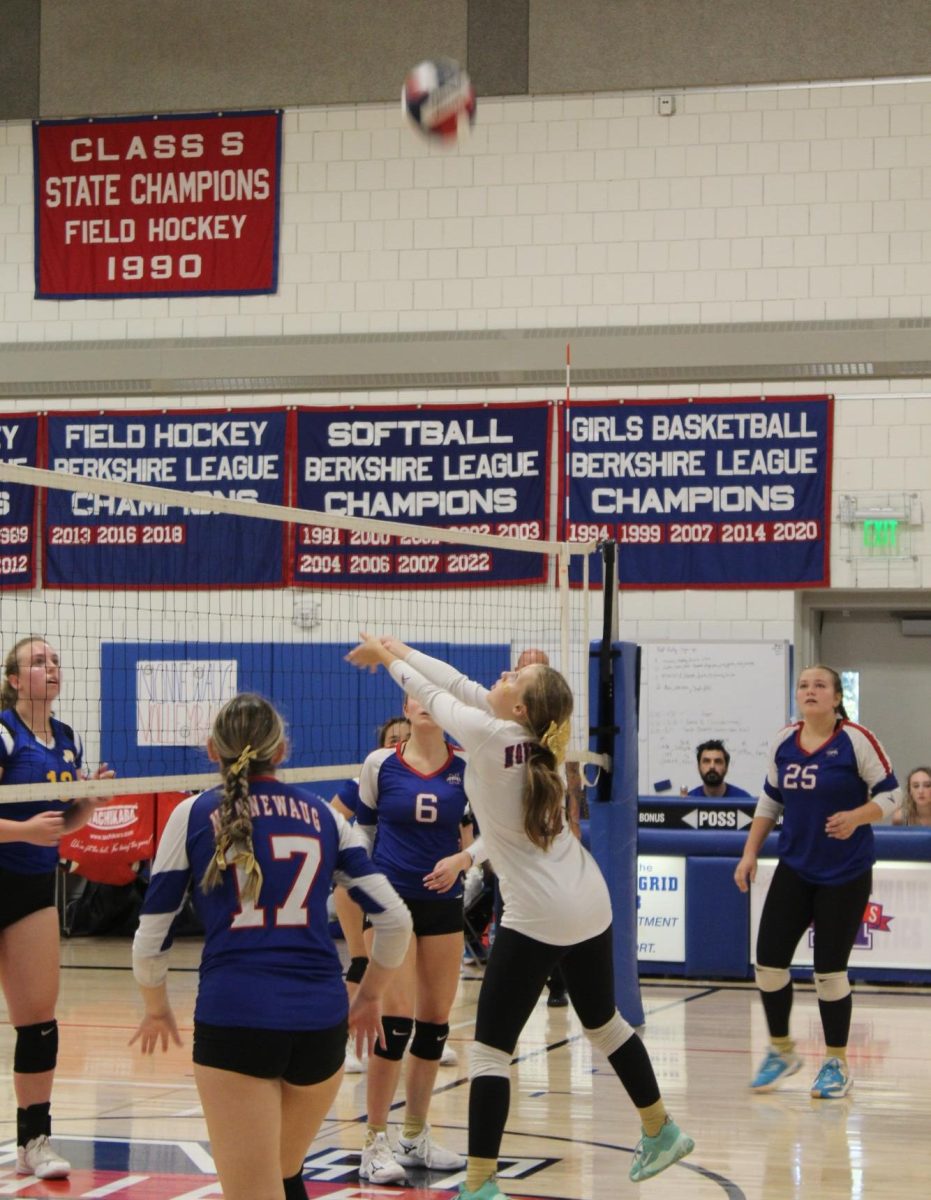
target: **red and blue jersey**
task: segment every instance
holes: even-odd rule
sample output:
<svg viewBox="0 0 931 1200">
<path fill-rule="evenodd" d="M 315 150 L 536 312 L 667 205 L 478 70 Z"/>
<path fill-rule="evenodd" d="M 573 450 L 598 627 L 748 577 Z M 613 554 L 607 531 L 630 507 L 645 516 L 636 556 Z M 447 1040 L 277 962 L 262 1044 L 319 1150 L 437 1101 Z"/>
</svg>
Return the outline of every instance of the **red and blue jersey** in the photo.
<svg viewBox="0 0 931 1200">
<path fill-rule="evenodd" d="M 215 816 L 221 793 L 219 787 L 182 802 L 170 816 L 158 848 L 134 946 L 134 960 L 161 958 L 171 945 L 171 926 L 193 884 L 194 903 L 206 930 L 195 1019 L 215 1025 L 298 1031 L 331 1028 L 347 1017 L 347 998 L 339 957 L 329 932 L 327 897 L 333 881 L 347 887 L 353 899 L 370 915 L 384 912 L 400 903 L 349 826 L 319 795 L 265 776 L 249 781 L 254 853 L 264 877 L 257 901 L 244 901 L 239 890 L 244 879 L 240 867 L 224 870 L 219 886 L 205 893 L 199 884 L 215 851 Z"/>
<path fill-rule="evenodd" d="M 783 809 L 783 822 L 778 843 L 779 858 L 809 882 L 834 885 L 846 882 L 864 873 L 875 862 L 875 840 L 871 825 L 859 826 L 848 839 L 830 838 L 825 831 L 826 820 L 835 813 L 857 809 L 873 797 L 879 798 L 898 789 L 898 783 L 882 746 L 869 730 L 848 720 L 841 720 L 828 740 L 811 752 L 799 745 L 800 721 L 781 730 L 772 749 L 763 793 Z"/>
<path fill-rule="evenodd" d="M 12 708 L 0 713 L 0 789 L 4 785 L 66 782 L 82 777 L 83 749 L 80 740 L 70 727 L 53 717 L 49 719 L 53 737 L 51 745 L 37 737 Z M 23 874 L 40 874 L 55 870 L 59 859 L 57 846 L 41 846 L 15 841 L 0 844 L 0 867 Z M 23 821 L 44 812 L 65 812 L 71 805 L 66 801 L 41 801 L 4 804 L 0 801 L 0 820 Z"/>
<path fill-rule="evenodd" d="M 345 781 L 342 787 L 336 793 L 333 799 L 339 800 L 348 811 L 355 815 L 357 812 L 359 801 L 359 779 L 350 779 Z"/>
<path fill-rule="evenodd" d="M 366 758 L 360 778 L 360 798 L 355 815 L 360 831 L 372 849 L 373 861 L 403 898 L 419 900 L 458 899 L 464 893 L 461 876 L 449 891 L 441 893 L 427 889 L 423 882 L 424 876 L 432 871 L 438 861 L 461 851 L 461 825 L 469 810 L 464 785 L 465 759 L 461 752 L 449 747 L 447 760 L 436 772 L 423 775 L 403 758 L 404 745 L 376 750 Z"/>
</svg>

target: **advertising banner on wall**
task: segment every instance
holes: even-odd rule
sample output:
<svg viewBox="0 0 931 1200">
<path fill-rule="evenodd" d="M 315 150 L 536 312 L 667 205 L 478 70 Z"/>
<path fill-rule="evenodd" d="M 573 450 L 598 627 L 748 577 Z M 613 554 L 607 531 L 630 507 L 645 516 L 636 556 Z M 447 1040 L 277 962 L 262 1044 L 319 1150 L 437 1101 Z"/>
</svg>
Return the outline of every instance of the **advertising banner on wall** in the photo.
<svg viewBox="0 0 931 1200">
<path fill-rule="evenodd" d="M 151 794 L 117 797 L 96 808 L 88 824 L 59 843 L 60 858 L 72 863 L 77 873 L 94 882 L 118 885 L 129 883 L 135 878 L 141 863 L 150 861 L 154 857 L 155 843 L 155 796 Z"/>
<path fill-rule="evenodd" d="M 272 586 L 283 584 L 285 524 L 210 512 L 189 505 L 156 502 L 56 489 L 48 489 L 43 535 L 44 575 L 46 586 L 107 588 Z M 278 409 L 236 410 L 166 413 L 50 414 L 48 418 L 48 466 L 52 471 L 169 488 L 249 502 L 285 505 L 288 489 L 287 413 Z"/>
<path fill-rule="evenodd" d="M 36 489 L 27 486 L 0 481 L 0 589 L 33 587 L 35 583 L 36 511 Z M 35 416 L 0 415 L 0 462 L 31 467 L 37 466 L 39 417 Z"/>
<path fill-rule="evenodd" d="M 567 540 L 616 539 L 620 588 L 790 588 L 828 585 L 831 485 L 833 397 L 780 397 L 566 403 L 560 425 L 563 508 L 562 534 Z"/>
<path fill-rule="evenodd" d="M 281 112 L 264 111 L 226 115 L 208 114 L 36 122 L 33 129 L 34 165 L 36 298 L 58 299 L 271 293 L 277 290 L 280 179 Z"/>
<path fill-rule="evenodd" d="M 298 412 L 296 506 L 346 516 L 434 526 L 532 540 L 545 539 L 548 488 L 550 408 L 546 403 L 508 406 L 308 409 Z M 488 582 L 527 583 L 545 579 L 545 555 L 426 542 L 416 537 L 306 525 L 296 527 L 293 562 L 293 582 L 337 586 L 446 587 Z"/>
<path fill-rule="evenodd" d="M 931 928 L 927 917 L 931 900 L 931 870 L 926 862 L 884 861 L 873 866 L 873 886 L 850 957 L 852 967 L 879 967 L 927 971 L 931 956 Z M 748 961 L 752 961 L 761 912 L 776 866 L 775 860 L 759 860 L 757 875 L 750 894 L 750 942 L 748 948 Z M 810 928 L 801 940 L 792 962 L 793 966 L 813 966 L 814 933 Z"/>
<path fill-rule="evenodd" d="M 685 948 L 686 858 L 677 856 L 639 855 L 638 859 L 637 892 L 638 960 L 642 962 L 685 962 Z"/>
</svg>

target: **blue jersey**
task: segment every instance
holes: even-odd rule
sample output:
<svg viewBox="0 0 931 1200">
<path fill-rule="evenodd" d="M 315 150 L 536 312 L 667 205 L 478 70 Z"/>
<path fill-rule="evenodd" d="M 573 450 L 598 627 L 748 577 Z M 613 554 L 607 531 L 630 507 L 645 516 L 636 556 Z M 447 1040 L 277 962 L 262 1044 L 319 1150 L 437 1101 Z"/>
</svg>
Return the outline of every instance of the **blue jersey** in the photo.
<svg viewBox="0 0 931 1200">
<path fill-rule="evenodd" d="M 447 762 L 433 774 L 423 775 L 405 762 L 402 746 L 375 750 L 366 758 L 360 780 L 360 800 L 357 810 L 357 824 L 371 847 L 374 837 L 373 860 L 403 898 L 419 900 L 457 899 L 464 893 L 461 876 L 449 891 L 441 893 L 425 888 L 423 879 L 441 859 L 461 851 L 460 827 L 468 810 L 464 784 L 465 756 L 449 747 Z"/>
<path fill-rule="evenodd" d="M 830 838 L 825 831 L 826 820 L 834 813 L 856 809 L 873 797 L 898 790 L 898 784 L 890 763 L 877 739 L 868 729 L 843 719 L 829 738 L 814 751 L 807 751 L 799 745 L 800 722 L 781 730 L 772 749 L 763 793 L 783 808 L 783 823 L 778 844 L 779 858 L 809 882 L 834 885 L 850 881 L 865 872 L 875 861 L 875 840 L 871 825 L 859 826 L 849 839 Z"/>
<path fill-rule="evenodd" d="M 83 763 L 83 754 L 80 740 L 68 726 L 54 718 L 49 718 L 54 740 L 49 746 L 37 737 L 12 708 L 0 713 L 0 785 L 67 782 L 81 777 Z M 0 843 L 0 867 L 23 874 L 40 874 L 55 870 L 59 859 L 58 847 L 33 845 L 25 842 Z M 67 801 L 35 801 L 0 805 L 0 820 L 23 821 L 44 812 L 65 812 L 71 805 Z"/>
<path fill-rule="evenodd" d="M 357 813 L 359 798 L 359 779 L 351 779 L 346 781 L 333 798 L 340 801 L 347 810 L 353 814 Z"/>
<path fill-rule="evenodd" d="M 331 1028 L 346 1018 L 348 1006 L 340 961 L 328 929 L 327 898 L 334 877 L 367 913 L 379 913 L 401 903 L 369 859 L 350 827 L 323 799 L 299 787 L 267 777 L 250 780 L 254 854 L 264 876 L 257 901 L 244 901 L 240 894 L 241 869 L 227 868 L 218 887 L 204 894 L 199 884 L 215 851 L 214 816 L 221 796 L 219 787 L 182 802 L 170 816 L 158 848 L 134 946 L 134 958 L 158 958 L 171 946 L 171 923 L 180 910 L 191 882 L 195 905 L 206 929 L 195 1018 L 208 1024 L 299 1031 Z"/>
<path fill-rule="evenodd" d="M 711 797 L 707 796 L 702 785 L 692 789 L 687 794 L 693 797 L 702 797 L 706 799 L 739 798 L 750 798 L 751 794 L 737 786 L 732 784 L 726 783 L 723 795 L 719 797 Z"/>
</svg>

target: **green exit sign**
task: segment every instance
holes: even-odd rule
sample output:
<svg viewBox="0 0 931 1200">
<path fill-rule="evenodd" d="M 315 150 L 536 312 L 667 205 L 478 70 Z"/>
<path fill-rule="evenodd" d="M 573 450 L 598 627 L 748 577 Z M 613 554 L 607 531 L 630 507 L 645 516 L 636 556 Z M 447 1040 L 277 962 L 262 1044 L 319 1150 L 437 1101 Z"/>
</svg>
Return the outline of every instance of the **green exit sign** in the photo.
<svg viewBox="0 0 931 1200">
<path fill-rule="evenodd" d="M 898 523 L 898 519 L 865 519 L 863 523 L 863 545 L 868 548 L 876 548 L 891 549 L 895 548 Z"/>
</svg>

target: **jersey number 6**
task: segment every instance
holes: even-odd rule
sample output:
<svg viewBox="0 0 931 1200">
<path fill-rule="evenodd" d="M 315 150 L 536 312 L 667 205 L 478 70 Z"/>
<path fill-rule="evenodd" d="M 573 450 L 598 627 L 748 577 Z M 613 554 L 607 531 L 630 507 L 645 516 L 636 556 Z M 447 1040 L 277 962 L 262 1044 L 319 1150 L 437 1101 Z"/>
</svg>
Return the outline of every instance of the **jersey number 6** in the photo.
<svg viewBox="0 0 931 1200">
<path fill-rule="evenodd" d="M 418 793 L 415 799 L 415 818 L 418 823 L 436 823 L 438 815 L 437 811 L 438 799 L 436 795 L 431 793 Z"/>
</svg>

